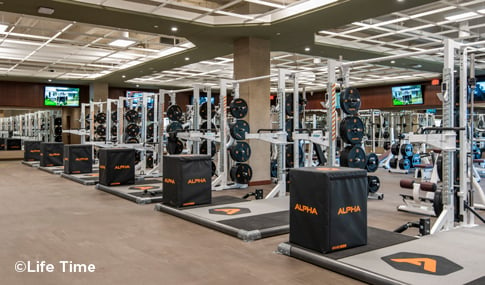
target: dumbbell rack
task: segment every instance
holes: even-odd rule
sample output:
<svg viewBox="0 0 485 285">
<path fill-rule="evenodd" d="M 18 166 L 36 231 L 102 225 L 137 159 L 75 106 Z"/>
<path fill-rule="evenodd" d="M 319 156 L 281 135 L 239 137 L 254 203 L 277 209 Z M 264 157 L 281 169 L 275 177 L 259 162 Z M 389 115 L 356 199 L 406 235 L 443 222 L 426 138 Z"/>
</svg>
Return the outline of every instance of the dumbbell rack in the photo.
<svg viewBox="0 0 485 285">
<path fill-rule="evenodd" d="M 391 153 L 393 156 L 390 161 L 392 160 L 394 162 L 390 162 L 388 172 L 393 173 L 408 174 L 411 167 L 411 162 L 409 159 L 413 155 L 409 156 L 408 154 L 404 155 L 403 152 L 406 153 L 408 152 L 404 149 L 409 145 L 411 148 L 411 153 L 412 151 L 412 146 L 407 139 L 400 139 L 399 141 L 391 146 Z M 396 165 L 390 165 L 394 163 Z"/>
</svg>

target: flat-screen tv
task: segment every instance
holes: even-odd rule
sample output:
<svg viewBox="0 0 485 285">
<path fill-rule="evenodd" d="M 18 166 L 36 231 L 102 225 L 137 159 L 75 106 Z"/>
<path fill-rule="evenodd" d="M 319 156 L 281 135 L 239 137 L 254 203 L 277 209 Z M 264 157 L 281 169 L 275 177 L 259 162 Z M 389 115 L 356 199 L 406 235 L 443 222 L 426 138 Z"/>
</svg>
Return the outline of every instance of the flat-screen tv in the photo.
<svg viewBox="0 0 485 285">
<path fill-rule="evenodd" d="M 199 99 L 199 105 L 203 104 L 203 103 L 207 102 L 207 96 L 200 96 Z M 193 97 L 194 99 L 193 95 L 191 95 L 190 100 L 192 106 L 194 102 L 193 101 Z M 214 104 L 215 102 L 215 97 L 211 97 L 211 103 Z"/>
<path fill-rule="evenodd" d="M 474 100 L 477 101 L 485 101 L 485 80 L 481 80 L 483 81 L 478 81 L 476 82 L 476 86 L 474 92 Z"/>
<path fill-rule="evenodd" d="M 422 89 L 421 85 L 407 85 L 405 86 L 398 86 L 392 87 L 392 93 L 393 105 L 396 106 L 406 105 L 423 104 L 423 98 Z"/>
<path fill-rule="evenodd" d="M 126 97 L 129 98 L 133 98 L 131 108 L 135 108 L 138 106 L 139 102 L 139 100 L 141 100 L 143 96 L 143 94 L 151 95 L 155 95 L 158 94 L 153 92 L 135 91 L 126 91 Z M 148 97 L 147 108 L 153 108 L 153 104 L 154 102 L 153 97 Z M 129 107 L 127 102 L 125 100 L 125 107 Z"/>
<path fill-rule="evenodd" d="M 75 107 L 79 106 L 79 93 L 80 89 L 75 87 L 71 87 L 49 86 L 45 86 L 44 91 L 44 106 L 68 106 Z"/>
</svg>

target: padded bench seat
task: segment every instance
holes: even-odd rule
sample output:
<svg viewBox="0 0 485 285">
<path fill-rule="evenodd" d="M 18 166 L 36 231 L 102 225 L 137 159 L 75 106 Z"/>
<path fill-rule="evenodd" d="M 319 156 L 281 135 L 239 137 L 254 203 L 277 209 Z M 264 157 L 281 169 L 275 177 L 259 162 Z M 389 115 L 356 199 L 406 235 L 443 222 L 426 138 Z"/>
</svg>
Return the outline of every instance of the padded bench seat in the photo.
<svg viewBox="0 0 485 285">
<path fill-rule="evenodd" d="M 413 166 L 416 168 L 427 169 L 431 169 L 433 168 L 433 164 L 418 164 Z"/>
</svg>

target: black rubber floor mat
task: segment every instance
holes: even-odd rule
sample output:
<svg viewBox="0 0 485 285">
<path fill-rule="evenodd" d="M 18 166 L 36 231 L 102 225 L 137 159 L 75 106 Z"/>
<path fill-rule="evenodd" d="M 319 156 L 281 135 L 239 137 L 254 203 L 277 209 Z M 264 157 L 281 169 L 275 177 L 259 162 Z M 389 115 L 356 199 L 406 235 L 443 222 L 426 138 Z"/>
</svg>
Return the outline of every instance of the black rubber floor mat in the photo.
<svg viewBox="0 0 485 285">
<path fill-rule="evenodd" d="M 177 209 L 184 210 L 198 208 L 205 207 L 209 207 L 226 204 L 235 203 L 245 202 L 249 202 L 251 200 L 247 200 L 237 197 L 233 196 L 223 195 L 224 196 L 220 196 L 212 197 L 212 201 L 211 204 L 205 204 L 192 206 L 182 207 L 184 208 L 179 208 Z"/>
<path fill-rule="evenodd" d="M 248 231 L 266 229 L 289 224 L 289 211 L 281 211 L 272 213 L 257 215 L 220 221 L 219 222 L 223 224 Z"/>
</svg>

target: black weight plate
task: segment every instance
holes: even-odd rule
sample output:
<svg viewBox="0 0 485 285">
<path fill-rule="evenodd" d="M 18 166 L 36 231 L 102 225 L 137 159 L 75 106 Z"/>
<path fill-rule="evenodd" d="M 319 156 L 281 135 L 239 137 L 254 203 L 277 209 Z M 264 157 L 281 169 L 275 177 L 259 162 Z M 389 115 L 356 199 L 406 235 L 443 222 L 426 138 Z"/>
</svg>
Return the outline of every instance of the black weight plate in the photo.
<svg viewBox="0 0 485 285">
<path fill-rule="evenodd" d="M 394 155 L 398 155 L 399 153 L 400 148 L 400 144 L 396 143 L 394 144 L 392 144 L 391 147 L 391 153 Z"/>
<path fill-rule="evenodd" d="M 153 138 L 154 134 L 154 131 L 155 127 L 154 123 L 151 123 L 147 126 L 146 133 L 147 138 Z"/>
<path fill-rule="evenodd" d="M 233 181 L 240 184 L 248 184 L 252 177 L 252 169 L 248 164 L 244 163 L 239 163 L 230 168 L 230 176 Z"/>
<path fill-rule="evenodd" d="M 208 125 L 207 121 L 204 121 L 200 126 L 200 130 L 204 131 L 208 131 Z M 217 131 L 217 128 L 215 124 L 211 122 L 211 131 L 213 132 Z"/>
<path fill-rule="evenodd" d="M 380 181 L 379 177 L 375 176 L 369 176 L 367 177 L 368 181 L 368 192 L 371 193 L 375 193 L 379 190 L 380 186 Z"/>
<path fill-rule="evenodd" d="M 170 154 L 179 154 L 183 152 L 184 146 L 182 141 L 178 139 L 172 140 L 174 139 L 169 139 L 167 145 L 167 152 Z"/>
<path fill-rule="evenodd" d="M 294 166 L 294 155 L 293 144 L 287 144 L 285 148 L 285 153 L 286 161 L 285 159 L 286 165 L 286 167 L 291 168 L 295 167 Z M 299 149 L 299 166 L 302 167 L 304 166 L 304 161 L 305 157 L 304 156 L 304 152 L 302 147 L 300 144 Z"/>
<path fill-rule="evenodd" d="M 245 135 L 246 133 L 250 133 L 250 127 L 248 123 L 244 120 L 236 120 L 236 122 L 230 126 L 230 135 L 236 140 L 243 140 L 245 139 Z"/>
<path fill-rule="evenodd" d="M 287 94 L 285 100 L 285 109 L 286 115 L 291 116 L 293 116 L 294 112 L 293 107 L 293 94 Z M 298 109 L 299 113 L 303 112 L 304 106 L 303 108 L 304 102 L 303 97 L 299 96 L 299 107 Z"/>
<path fill-rule="evenodd" d="M 147 110 L 147 120 L 150 121 L 154 121 L 155 116 L 154 115 L 154 110 L 155 109 L 151 108 Z"/>
<path fill-rule="evenodd" d="M 396 169 L 398 164 L 398 158 L 394 157 L 395 158 L 390 159 L 389 164 L 390 168 Z"/>
<path fill-rule="evenodd" d="M 55 136 L 55 140 L 54 138 L 55 142 L 62 142 L 63 138 L 62 140 L 62 136 Z"/>
<path fill-rule="evenodd" d="M 441 155 L 437 158 L 436 165 L 437 163 L 437 170 L 438 176 L 441 182 L 442 180 L 443 182 L 443 159 Z"/>
<path fill-rule="evenodd" d="M 411 167 L 414 168 L 415 168 L 416 165 L 421 164 L 421 158 L 420 154 L 416 153 L 417 154 L 413 154 L 411 161 Z"/>
<path fill-rule="evenodd" d="M 413 145 L 411 144 L 402 144 L 400 148 L 401 154 L 405 157 L 411 157 L 413 154 Z"/>
<path fill-rule="evenodd" d="M 241 98 L 237 98 L 232 100 L 229 106 L 229 109 L 230 113 L 233 117 L 238 119 L 242 118 L 246 116 L 248 111 L 248 106 L 245 100 Z"/>
<path fill-rule="evenodd" d="M 207 154 L 208 152 L 208 145 L 207 140 L 205 140 L 201 143 L 200 148 L 200 154 Z M 216 143 L 213 141 L 211 141 L 211 157 L 214 157 L 217 151 L 216 147 Z"/>
<path fill-rule="evenodd" d="M 357 114 L 361 106 L 361 100 L 359 91 L 355 88 L 349 87 L 351 88 L 346 88 L 341 92 L 340 97 L 340 105 L 345 114 L 353 115 Z"/>
<path fill-rule="evenodd" d="M 203 102 L 199 107 L 199 115 L 200 115 L 202 119 L 206 120 L 207 118 L 207 102 Z M 215 109 L 215 105 L 213 104 L 211 104 L 211 118 L 214 118 L 216 112 Z"/>
<path fill-rule="evenodd" d="M 433 205 L 433 209 L 435 214 L 437 217 L 440 215 L 443 210 L 442 190 L 436 190 L 434 193 Z"/>
<path fill-rule="evenodd" d="M 105 136 L 106 134 L 106 127 L 103 125 L 98 125 L 95 130 L 96 135 L 101 136 Z"/>
<path fill-rule="evenodd" d="M 376 132 L 375 133 L 375 138 L 379 138 L 380 134 L 380 132 L 378 131 Z"/>
<path fill-rule="evenodd" d="M 56 117 L 54 120 L 54 125 L 58 126 L 62 126 L 62 118 L 60 117 Z"/>
<path fill-rule="evenodd" d="M 277 161 L 278 160 L 275 159 L 271 160 L 270 169 L 270 171 L 271 177 L 276 178 L 277 176 Z"/>
<path fill-rule="evenodd" d="M 238 141 L 235 145 L 230 146 L 228 149 L 230 153 L 231 158 L 235 161 L 238 162 L 244 162 L 248 160 L 250 158 L 251 154 L 251 149 L 248 143 L 242 141 Z"/>
<path fill-rule="evenodd" d="M 134 123 L 138 121 L 139 117 L 139 113 L 135 110 L 131 109 L 133 110 L 128 110 L 125 114 L 125 119 L 130 123 Z"/>
<path fill-rule="evenodd" d="M 134 124 L 129 124 L 126 129 L 126 131 L 127 135 L 131 137 L 135 137 L 139 135 L 140 131 L 140 129 L 138 125 Z"/>
<path fill-rule="evenodd" d="M 403 158 L 399 160 L 399 168 L 403 170 L 409 170 L 411 167 L 411 161 L 407 158 Z"/>
<path fill-rule="evenodd" d="M 147 154 L 146 159 L 146 168 L 153 168 L 154 164 L 153 154 Z"/>
<path fill-rule="evenodd" d="M 135 152 L 135 164 L 138 164 L 140 162 L 141 158 L 141 152 L 137 150 Z"/>
<path fill-rule="evenodd" d="M 118 126 L 115 125 L 111 126 L 111 136 L 117 136 L 117 127 Z"/>
<path fill-rule="evenodd" d="M 388 139 L 390 137 L 390 133 L 388 131 L 384 131 L 383 133 L 383 137 L 384 139 Z"/>
<path fill-rule="evenodd" d="M 369 172 L 374 172 L 378 169 L 379 161 L 378 156 L 374 153 L 369 153 L 366 157 L 366 170 Z"/>
<path fill-rule="evenodd" d="M 173 105 L 169 106 L 166 113 L 168 118 L 172 121 L 180 121 L 182 118 L 183 112 L 180 106 L 176 105 Z"/>
<path fill-rule="evenodd" d="M 360 144 L 364 135 L 364 124 L 362 120 L 358 117 L 353 116 L 349 116 L 345 118 L 340 122 L 340 135 L 345 143 L 352 144 Z"/>
<path fill-rule="evenodd" d="M 125 141 L 125 143 L 130 144 L 135 144 L 139 143 L 139 140 L 135 137 L 128 137 Z"/>
<path fill-rule="evenodd" d="M 217 170 L 216 165 L 213 160 L 212 162 L 211 160 L 211 164 L 212 176 L 216 175 Z"/>
<path fill-rule="evenodd" d="M 58 126 L 54 128 L 54 131 L 55 135 L 62 135 L 62 127 L 60 126 Z"/>
<path fill-rule="evenodd" d="M 113 123 L 117 123 L 118 119 L 117 111 L 112 111 L 111 114 L 111 120 Z"/>
<path fill-rule="evenodd" d="M 106 113 L 102 112 L 101 112 L 97 114 L 96 113 L 95 120 L 96 122 L 100 124 L 102 124 L 106 123 Z"/>
<path fill-rule="evenodd" d="M 348 146 L 344 148 L 341 152 L 340 157 L 340 165 L 344 167 L 356 168 L 365 169 L 366 165 L 366 157 L 364 149 L 357 145 L 353 145 L 355 146 Z"/>
<path fill-rule="evenodd" d="M 184 130 L 183 129 L 183 127 L 181 123 L 177 121 L 173 121 L 167 126 L 166 131 L 170 133 L 172 132 L 176 132 Z"/>
</svg>

